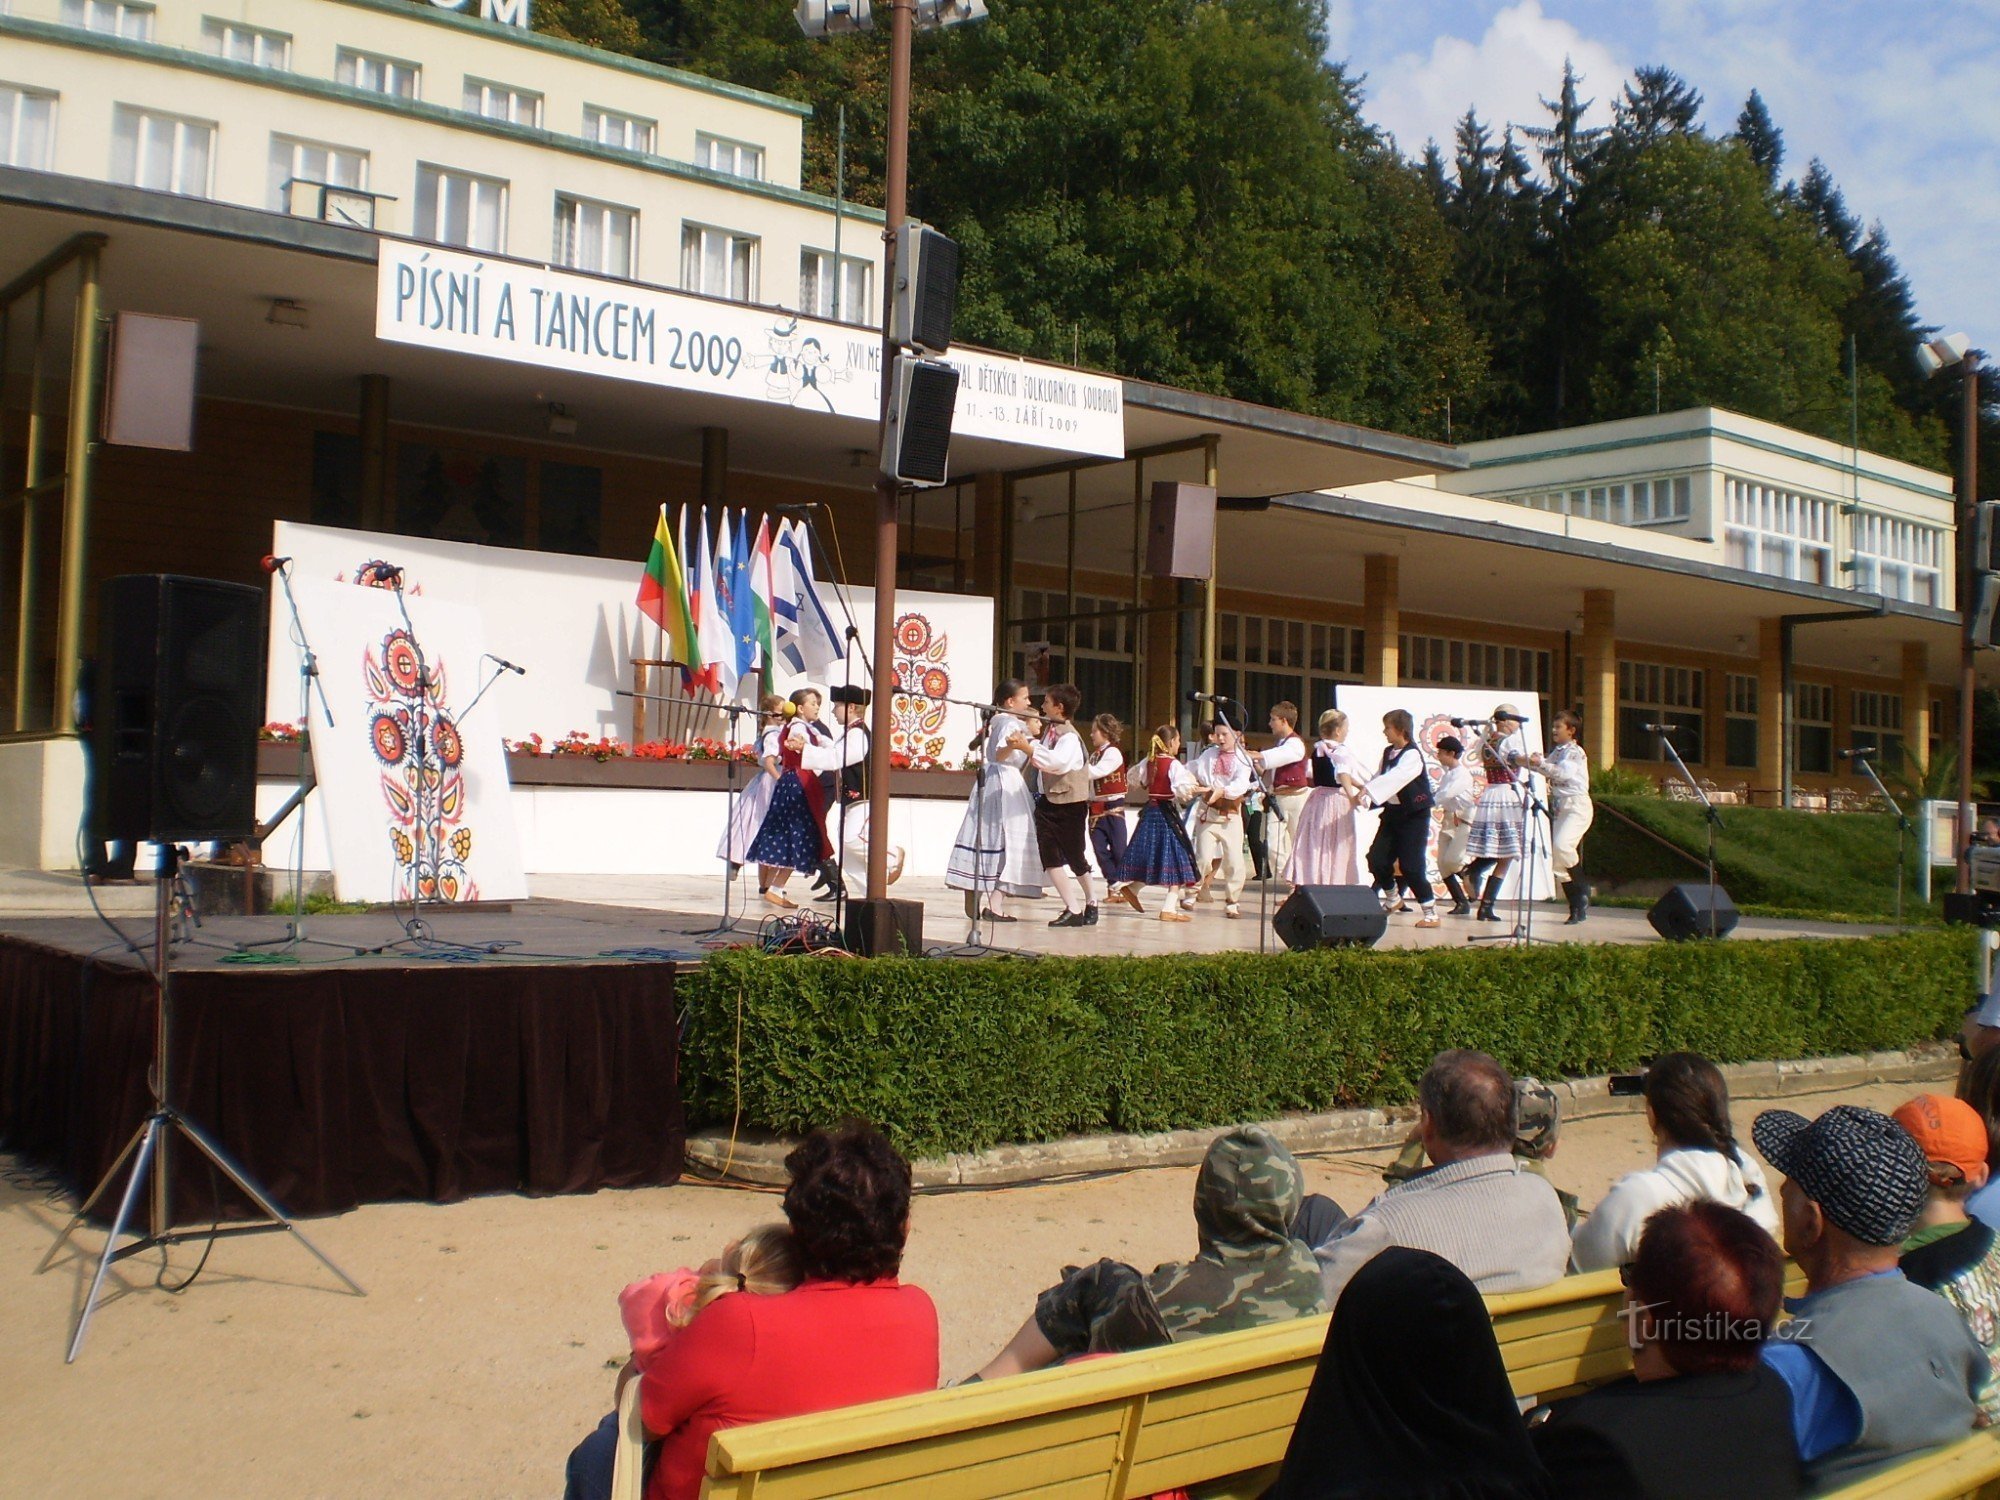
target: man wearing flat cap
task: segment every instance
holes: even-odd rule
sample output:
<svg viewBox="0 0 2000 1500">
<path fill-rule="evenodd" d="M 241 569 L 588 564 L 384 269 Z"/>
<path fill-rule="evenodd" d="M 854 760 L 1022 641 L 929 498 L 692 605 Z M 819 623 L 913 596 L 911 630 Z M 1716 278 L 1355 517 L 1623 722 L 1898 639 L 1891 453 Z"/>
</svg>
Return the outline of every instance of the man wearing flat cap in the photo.
<svg viewBox="0 0 2000 1500">
<path fill-rule="evenodd" d="M 1898 1267 L 1900 1250 L 1927 1203 L 1930 1173 L 1924 1152 L 1894 1119 L 1873 1110 L 1842 1104 L 1811 1121 L 1784 1109 L 1759 1114 L 1751 1132 L 1758 1150 L 1785 1177 L 1780 1194 L 1785 1248 L 1807 1276 L 1807 1296 L 1787 1303 L 1795 1316 L 1766 1342 L 1763 1357 L 1792 1387 L 1794 1431 L 1806 1477 L 1818 1489 L 1842 1485 L 1916 1451 L 1959 1440 L 1972 1430 L 1988 1372 L 1987 1359 L 1959 1314 L 1944 1298 L 1909 1282 Z"/>
</svg>

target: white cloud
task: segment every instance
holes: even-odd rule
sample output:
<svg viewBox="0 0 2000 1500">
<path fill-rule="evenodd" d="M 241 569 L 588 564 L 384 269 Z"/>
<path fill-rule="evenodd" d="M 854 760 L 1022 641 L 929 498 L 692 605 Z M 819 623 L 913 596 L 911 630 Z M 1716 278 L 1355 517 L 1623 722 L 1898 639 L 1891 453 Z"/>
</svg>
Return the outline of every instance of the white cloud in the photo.
<svg viewBox="0 0 2000 1500">
<path fill-rule="evenodd" d="M 1496 130 L 1507 122 L 1541 125 L 1549 119 L 1540 98 L 1556 96 L 1566 57 L 1583 79 L 1583 98 L 1597 100 L 1590 116 L 1595 124 L 1609 121 L 1608 99 L 1629 70 L 1606 44 L 1587 36 L 1568 21 L 1545 15 L 1540 0 L 1522 0 L 1497 12 L 1477 40 L 1439 34 L 1426 52 L 1405 52 L 1385 65 L 1368 68 L 1366 116 L 1393 136 L 1406 155 L 1419 155 L 1426 140 L 1434 138 L 1449 152 L 1454 123 L 1471 106 Z"/>
</svg>

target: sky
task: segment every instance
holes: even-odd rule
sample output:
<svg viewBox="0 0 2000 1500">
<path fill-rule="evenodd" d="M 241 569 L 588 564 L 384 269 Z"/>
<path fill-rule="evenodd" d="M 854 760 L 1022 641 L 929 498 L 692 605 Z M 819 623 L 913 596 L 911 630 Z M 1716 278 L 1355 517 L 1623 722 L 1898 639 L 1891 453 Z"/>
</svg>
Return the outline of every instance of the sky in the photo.
<svg viewBox="0 0 2000 1500">
<path fill-rule="evenodd" d="M 1915 293 L 1921 317 L 2000 355 L 2000 0 L 1498 0 L 1329 0 L 1330 55 L 1364 77 L 1365 115 L 1414 159 L 1433 137 L 1449 152 L 1454 121 L 1471 105 L 1490 124 L 1546 122 L 1538 97 L 1556 96 L 1566 55 L 1582 75 L 1581 97 L 1595 100 L 1592 123 L 1608 123 L 1610 102 L 1638 65 L 1662 64 L 1675 70 L 1705 97 L 1700 123 L 1714 134 L 1728 134 L 1752 88 L 1759 91 L 1785 139 L 1784 178 L 1802 177 L 1814 156 L 1826 162 L 1852 213 L 1865 225 L 1879 221 Z"/>
</svg>

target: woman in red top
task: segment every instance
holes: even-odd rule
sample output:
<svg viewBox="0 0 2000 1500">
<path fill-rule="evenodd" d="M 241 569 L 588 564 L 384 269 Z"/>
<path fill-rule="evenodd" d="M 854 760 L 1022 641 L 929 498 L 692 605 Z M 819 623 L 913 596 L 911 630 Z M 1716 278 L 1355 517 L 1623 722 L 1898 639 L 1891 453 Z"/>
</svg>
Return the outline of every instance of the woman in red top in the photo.
<svg viewBox="0 0 2000 1500">
<path fill-rule="evenodd" d="M 896 1280 L 908 1227 L 911 1175 L 908 1163 L 874 1127 L 856 1125 L 809 1135 L 786 1159 L 791 1179 L 784 1201 L 805 1279 L 795 1290 L 776 1296 L 725 1296 L 705 1307 L 677 1338 L 672 1358 L 649 1366 L 642 1375 L 641 1412 L 649 1433 L 658 1440 L 657 1458 L 647 1489 L 648 1500 L 696 1500 L 710 1438 L 719 1429 L 935 1389 L 940 1368 L 936 1309 L 925 1292 Z M 608 1495 L 616 1441 L 615 1414 L 571 1454 L 565 1500 L 597 1500 Z"/>
</svg>

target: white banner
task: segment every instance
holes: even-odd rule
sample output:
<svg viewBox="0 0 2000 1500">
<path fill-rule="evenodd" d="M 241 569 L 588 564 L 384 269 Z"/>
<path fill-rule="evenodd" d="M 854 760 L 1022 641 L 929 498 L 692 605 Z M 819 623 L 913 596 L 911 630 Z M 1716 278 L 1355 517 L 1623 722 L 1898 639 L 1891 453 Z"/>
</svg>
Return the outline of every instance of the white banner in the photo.
<svg viewBox="0 0 2000 1500">
<path fill-rule="evenodd" d="M 880 403 L 881 339 L 848 325 L 384 237 L 380 242 L 376 333 L 382 339 L 431 348 L 873 421 Z M 979 351 L 953 350 L 945 357 L 962 375 L 953 433 L 1075 454 L 1117 458 L 1125 456 L 1121 382 L 1113 378 Z"/>
</svg>

